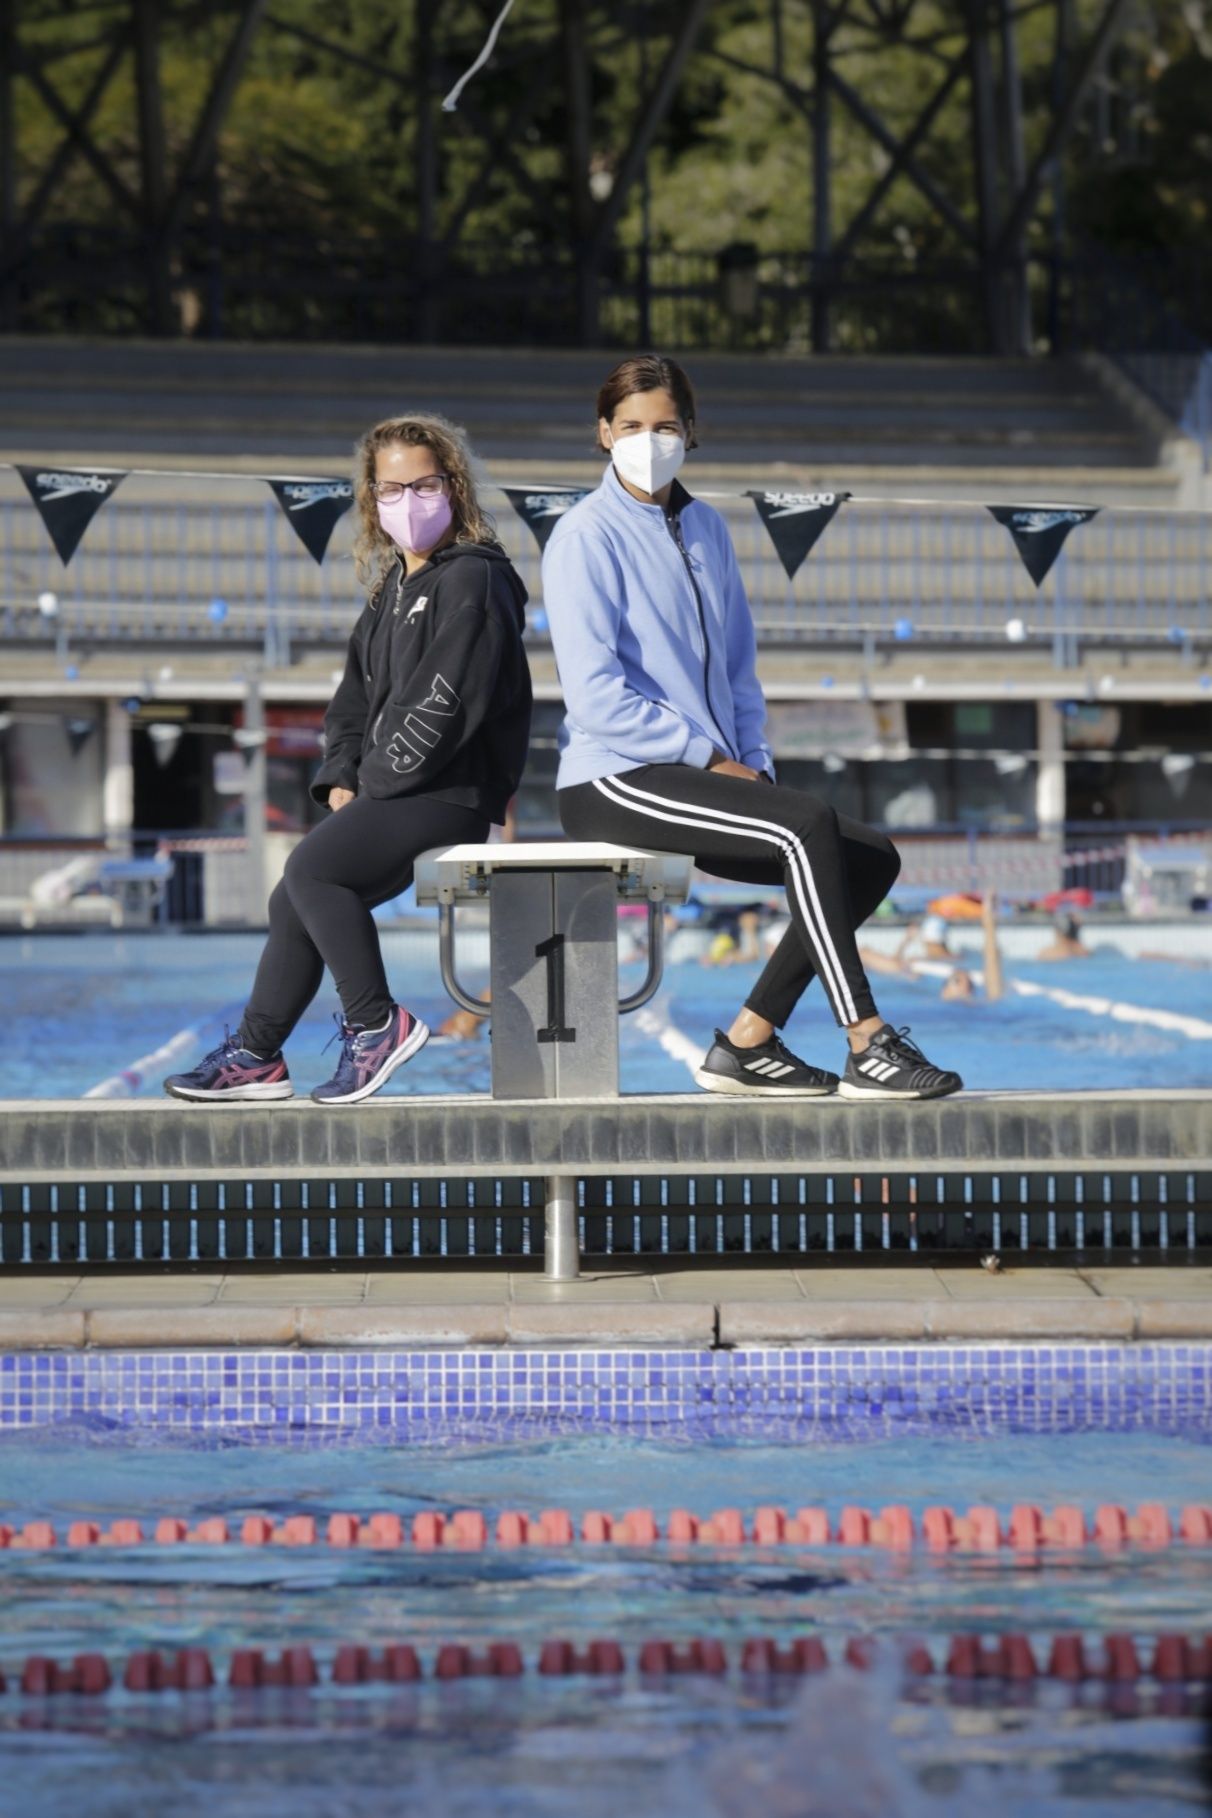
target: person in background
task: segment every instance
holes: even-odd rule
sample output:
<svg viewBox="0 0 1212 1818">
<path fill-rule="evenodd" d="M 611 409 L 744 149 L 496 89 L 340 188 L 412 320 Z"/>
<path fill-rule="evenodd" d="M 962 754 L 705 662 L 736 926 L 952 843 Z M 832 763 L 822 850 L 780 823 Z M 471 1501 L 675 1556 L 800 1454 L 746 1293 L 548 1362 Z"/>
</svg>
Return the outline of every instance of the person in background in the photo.
<svg viewBox="0 0 1212 1818">
<path fill-rule="evenodd" d="M 543 555 L 544 601 L 566 706 L 557 787 L 562 826 L 571 839 L 608 841 L 691 855 L 708 874 L 785 890 L 792 922 L 727 1031 L 720 1030 L 694 1077 L 702 1088 L 722 1093 L 912 1099 L 937 1097 L 961 1089 L 960 1075 L 933 1065 L 904 1030 L 894 1029 L 878 1012 L 858 952 L 854 932 L 886 897 L 901 865 L 891 841 L 812 795 L 777 783 L 765 733 L 766 705 L 757 676 L 754 626 L 727 527 L 715 509 L 691 496 L 677 477 L 686 452 L 695 445 L 696 404 L 688 376 L 674 360 L 646 353 L 625 359 L 609 374 L 597 397 L 598 442 L 608 461 L 600 486 L 560 517 Z M 833 1017 L 848 1039 L 843 1077 L 802 1061 L 778 1035 L 813 977 L 819 977 Z"/>
<path fill-rule="evenodd" d="M 1054 925 L 1053 938 L 1034 956 L 1039 961 L 1057 961 L 1090 957 L 1090 951 L 1084 944 L 1081 933 L 1081 924 L 1074 914 L 1066 914 L 1058 917 Z"/>
<path fill-rule="evenodd" d="M 410 886 L 416 856 L 431 847 L 486 840 L 491 823 L 502 821 L 521 774 L 530 736 L 531 686 L 523 641 L 525 587 L 498 543 L 477 498 L 468 448 L 460 432 L 439 416 L 403 416 L 380 422 L 361 441 L 356 458 L 357 570 L 370 595 L 350 638 L 344 673 L 325 718 L 326 752 L 311 793 L 333 811 L 295 847 L 269 903 L 269 935 L 240 1027 L 193 1069 L 164 1080 L 169 1094 L 198 1102 L 275 1101 L 294 1095 L 282 1047 L 318 990 L 327 966 L 343 1007 L 337 1019 L 341 1048 L 334 1076 L 311 1094 L 320 1103 L 345 1106 L 370 1097 L 426 1043 L 429 1029 L 390 993 L 372 909 Z"/>
<path fill-rule="evenodd" d="M 968 969 L 956 963 L 956 956 L 944 941 L 924 939 L 930 917 L 926 917 L 921 925 L 910 922 L 896 951 L 890 956 L 864 946 L 859 947 L 860 957 L 868 970 L 910 978 L 936 971 L 941 958 L 952 967 L 943 982 L 939 995 L 945 1001 L 971 1001 L 976 995 L 975 981 Z M 992 893 L 986 893 L 981 904 L 984 953 L 984 994 L 987 1001 L 997 1001 L 1005 994 L 1000 950 L 996 930 L 996 899 Z M 915 942 L 921 945 L 921 955 L 908 957 Z"/>
<path fill-rule="evenodd" d="M 713 935 L 708 951 L 701 958 L 701 964 L 711 967 L 758 962 L 762 957 L 759 937 L 761 906 L 755 905 L 725 908 L 710 912 L 706 925 Z"/>
<path fill-rule="evenodd" d="M 924 916 L 918 930 L 922 952 L 920 956 L 931 960 L 952 961 L 955 956 L 949 944 L 948 924 L 942 915 L 932 911 Z"/>
</svg>

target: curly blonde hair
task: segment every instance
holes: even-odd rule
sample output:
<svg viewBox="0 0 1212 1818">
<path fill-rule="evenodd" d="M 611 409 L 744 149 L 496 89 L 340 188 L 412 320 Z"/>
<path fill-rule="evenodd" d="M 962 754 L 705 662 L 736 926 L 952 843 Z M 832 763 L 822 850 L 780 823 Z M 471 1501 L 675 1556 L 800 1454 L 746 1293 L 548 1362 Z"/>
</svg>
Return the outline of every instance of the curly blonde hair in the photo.
<svg viewBox="0 0 1212 1818">
<path fill-rule="evenodd" d="M 378 589 L 395 556 L 396 546 L 380 525 L 374 491 L 376 455 L 380 449 L 396 444 L 426 447 L 432 451 L 441 471 L 449 478 L 455 541 L 463 543 L 494 543 L 496 527 L 480 506 L 477 494 L 471 453 L 463 431 L 439 415 L 409 415 L 385 419 L 366 432 L 357 445 L 354 487 L 358 523 L 354 543 L 354 557 L 359 581 L 373 593 Z"/>
</svg>

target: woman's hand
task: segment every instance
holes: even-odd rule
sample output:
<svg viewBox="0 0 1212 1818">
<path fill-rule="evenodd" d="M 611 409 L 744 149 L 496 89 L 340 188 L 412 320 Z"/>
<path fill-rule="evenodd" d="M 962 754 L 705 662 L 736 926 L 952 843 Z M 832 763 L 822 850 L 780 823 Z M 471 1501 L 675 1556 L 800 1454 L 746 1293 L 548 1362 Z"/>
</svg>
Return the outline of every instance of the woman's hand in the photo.
<svg viewBox="0 0 1212 1818">
<path fill-rule="evenodd" d="M 330 810 L 335 811 L 355 800 L 355 792 L 342 788 L 334 787 L 329 789 L 328 803 Z"/>
<path fill-rule="evenodd" d="M 742 763 L 728 758 L 724 758 L 709 765 L 711 773 L 729 775 L 748 780 L 769 780 L 760 772 Z"/>
</svg>

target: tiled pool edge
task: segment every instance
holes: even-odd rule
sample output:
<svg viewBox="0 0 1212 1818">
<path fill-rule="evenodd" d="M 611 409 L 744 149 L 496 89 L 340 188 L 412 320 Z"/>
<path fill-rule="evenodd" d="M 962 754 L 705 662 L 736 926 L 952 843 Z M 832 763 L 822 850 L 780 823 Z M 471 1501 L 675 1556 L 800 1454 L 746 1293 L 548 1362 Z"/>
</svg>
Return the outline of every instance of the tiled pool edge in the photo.
<svg viewBox="0 0 1212 1818">
<path fill-rule="evenodd" d="M 1212 1344 L 871 1344 L 785 1348 L 480 1351 L 374 1349 L 335 1351 L 24 1352 L 0 1356 L 0 1436 L 89 1435 L 100 1441 L 339 1443 L 529 1439 L 609 1430 L 637 1437 L 798 1439 L 883 1437 L 915 1431 L 974 1436 L 997 1431 L 1155 1430 L 1212 1432 Z"/>
</svg>

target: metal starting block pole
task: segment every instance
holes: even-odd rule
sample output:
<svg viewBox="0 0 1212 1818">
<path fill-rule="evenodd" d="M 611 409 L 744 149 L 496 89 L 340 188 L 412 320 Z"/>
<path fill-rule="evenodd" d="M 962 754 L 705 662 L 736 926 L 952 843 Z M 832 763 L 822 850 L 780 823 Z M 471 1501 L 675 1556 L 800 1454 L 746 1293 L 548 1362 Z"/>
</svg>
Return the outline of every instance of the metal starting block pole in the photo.
<svg viewBox="0 0 1212 1818">
<path fill-rule="evenodd" d="M 642 1007 L 658 990 L 663 972 L 665 906 L 686 900 L 694 860 L 603 843 L 553 842 L 449 847 L 421 855 L 414 866 L 417 902 L 439 907 L 441 975 L 450 996 L 471 1014 L 490 1016 L 492 1096 L 501 1100 L 618 1098 L 618 1015 Z M 546 1274 L 553 1280 L 573 1280 L 580 1270 L 575 1179 L 555 1175 L 546 1182 Z M 455 909 L 458 902 L 489 904 L 491 1006 L 461 986 L 455 971 Z M 639 989 L 624 1000 L 618 997 L 617 911 L 620 903 L 644 904 L 647 911 L 647 973 Z"/>
</svg>

